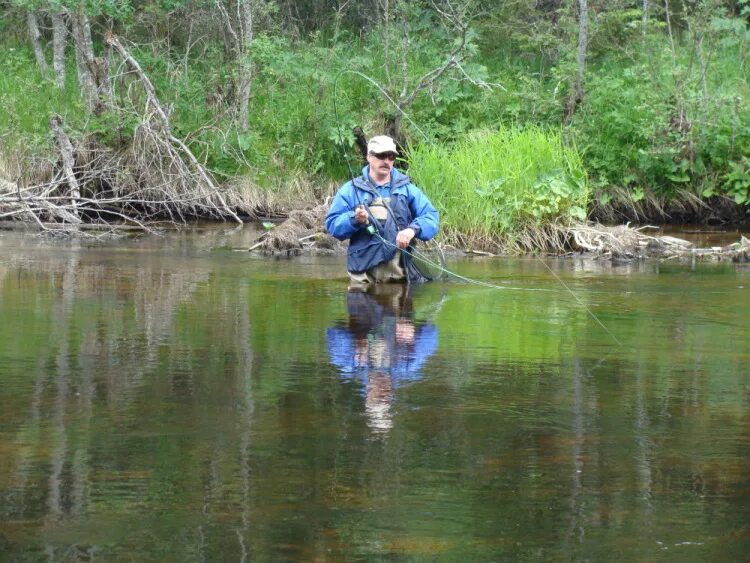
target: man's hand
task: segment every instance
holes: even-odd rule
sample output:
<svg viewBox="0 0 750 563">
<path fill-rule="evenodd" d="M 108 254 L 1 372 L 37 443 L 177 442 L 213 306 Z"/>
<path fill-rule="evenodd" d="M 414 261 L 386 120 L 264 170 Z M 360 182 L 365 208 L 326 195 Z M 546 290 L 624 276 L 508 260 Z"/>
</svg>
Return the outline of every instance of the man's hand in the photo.
<svg viewBox="0 0 750 563">
<path fill-rule="evenodd" d="M 368 215 L 364 205 L 358 205 L 355 211 L 355 219 L 358 223 L 363 224 L 368 224 Z"/>
<path fill-rule="evenodd" d="M 409 244 L 415 235 L 415 231 L 410 228 L 406 228 L 406 229 L 399 231 L 396 238 L 396 243 L 399 249 L 403 249 L 407 248 Z"/>
</svg>

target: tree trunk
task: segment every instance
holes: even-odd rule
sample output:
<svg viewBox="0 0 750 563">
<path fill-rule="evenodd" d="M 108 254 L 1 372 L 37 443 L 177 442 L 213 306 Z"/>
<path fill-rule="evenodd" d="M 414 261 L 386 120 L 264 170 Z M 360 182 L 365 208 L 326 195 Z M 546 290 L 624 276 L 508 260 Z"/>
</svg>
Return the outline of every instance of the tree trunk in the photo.
<svg viewBox="0 0 750 563">
<path fill-rule="evenodd" d="M 232 24 L 232 20 L 227 9 L 224 5 L 224 0 L 215 0 L 215 5 L 221 17 L 222 23 L 222 32 L 224 40 L 224 47 L 223 51 L 224 55 L 224 61 L 228 63 L 236 59 L 238 55 L 239 39 Z"/>
<path fill-rule="evenodd" d="M 352 130 L 355 139 L 354 143 L 358 150 L 361 157 L 361 163 L 364 165 L 367 161 L 367 147 L 368 143 L 367 138 L 363 130 L 360 126 L 355 126 Z"/>
<path fill-rule="evenodd" d="M 39 69 L 43 77 L 47 77 L 49 70 L 48 65 L 41 45 L 39 28 L 36 14 L 31 11 L 27 11 L 27 24 L 31 43 Z"/>
<path fill-rule="evenodd" d="M 110 60 L 108 55 L 103 57 L 95 57 L 91 62 L 91 71 L 97 94 L 97 99 L 94 110 L 97 114 L 104 110 L 103 101 L 112 106 L 113 100 L 113 93 L 110 75 L 109 76 Z"/>
<path fill-rule="evenodd" d="M 389 0 L 382 0 L 380 3 L 383 13 L 383 31 L 384 67 L 386 78 L 386 87 L 390 90 L 392 89 L 393 85 L 390 73 L 390 68 L 391 64 L 390 59 L 390 5 Z"/>
<path fill-rule="evenodd" d="M 398 148 L 400 153 L 402 152 L 402 148 L 405 144 L 405 139 L 401 131 L 401 125 L 403 116 L 403 112 L 399 109 L 392 117 L 386 117 L 385 122 L 384 133 L 394 139 L 394 141 Z"/>
<path fill-rule="evenodd" d="M 70 15 L 74 37 L 79 86 L 82 94 L 86 99 L 91 110 L 94 110 L 97 102 L 96 87 L 90 70 L 94 57 L 94 53 L 89 21 L 83 10 L 80 6 L 76 12 L 71 12 Z"/>
<path fill-rule="evenodd" d="M 55 77 L 55 81 L 58 88 L 65 89 L 66 83 L 65 51 L 66 51 L 68 31 L 64 12 L 59 12 L 52 15 L 53 31 L 53 66 Z"/>
<path fill-rule="evenodd" d="M 578 101 L 583 100 L 583 80 L 587 48 L 588 26 L 588 4 L 587 0 L 579 0 L 579 32 L 577 58 L 577 74 L 575 90 Z"/>
<path fill-rule="evenodd" d="M 649 0 L 642 0 L 642 32 L 645 37 L 647 30 L 649 18 L 649 13 L 650 7 Z"/>
<path fill-rule="evenodd" d="M 673 63 L 673 68 L 676 64 L 677 59 L 674 38 L 672 30 L 670 12 L 669 0 L 664 0 L 665 8 L 665 14 L 668 34 L 670 41 L 671 50 Z"/>
<path fill-rule="evenodd" d="M 253 24 L 251 0 L 239 0 L 238 9 L 240 32 L 238 36 L 240 40 L 241 48 L 238 55 L 238 72 L 237 105 L 238 124 L 241 132 L 247 132 L 249 125 L 249 102 L 252 84 L 252 62 L 250 59 L 250 46 L 253 39 Z"/>
<path fill-rule="evenodd" d="M 74 152 L 72 144 L 62 128 L 63 123 L 61 116 L 55 115 L 50 119 L 50 126 L 53 131 L 55 139 L 61 158 L 64 178 L 68 185 L 70 196 L 70 202 L 71 212 L 75 219 L 76 224 L 80 222 L 77 208 L 80 197 L 80 188 L 74 171 L 75 165 L 75 161 Z"/>
<path fill-rule="evenodd" d="M 76 57 L 79 75 L 79 83 L 82 93 L 88 101 L 90 111 L 96 115 L 100 115 L 105 109 L 107 103 L 111 103 L 113 98 L 112 87 L 109 74 L 109 52 L 107 57 L 95 57 L 89 20 L 81 8 L 76 14 L 71 14 L 76 48 Z"/>
<path fill-rule="evenodd" d="M 704 108 L 708 103 L 708 97 L 709 97 L 707 81 L 707 64 L 704 55 L 703 48 L 704 38 L 704 34 L 702 31 L 698 37 L 696 43 L 696 49 L 700 67 L 701 79 L 703 98 L 703 102 Z"/>
<path fill-rule="evenodd" d="M 569 97 L 565 121 L 569 121 L 575 113 L 578 105 L 582 102 L 584 94 L 583 83 L 587 46 L 588 28 L 588 0 L 578 0 L 579 10 L 579 29 L 577 55 L 577 72 L 576 77 L 571 94 Z"/>
</svg>

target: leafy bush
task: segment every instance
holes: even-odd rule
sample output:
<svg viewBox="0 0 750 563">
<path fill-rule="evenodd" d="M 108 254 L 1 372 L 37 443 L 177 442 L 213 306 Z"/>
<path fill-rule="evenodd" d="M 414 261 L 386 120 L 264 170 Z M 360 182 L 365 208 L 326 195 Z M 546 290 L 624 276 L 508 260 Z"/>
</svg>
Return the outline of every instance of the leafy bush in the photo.
<svg viewBox="0 0 750 563">
<path fill-rule="evenodd" d="M 634 195 L 645 190 L 669 201 L 685 189 L 694 193 L 726 194 L 734 197 L 737 187 L 733 174 L 742 163 L 740 156 L 750 150 L 750 102 L 748 84 L 737 69 L 731 52 L 719 51 L 712 62 L 712 80 L 707 80 L 707 96 L 698 74 L 690 75 L 691 62 L 688 57 L 673 64 L 668 50 L 649 54 L 649 62 L 624 62 L 609 60 L 606 67 L 592 70 L 588 79 L 586 101 L 571 124 L 571 133 L 579 142 L 594 188 L 606 195 L 610 188 L 621 187 L 631 189 Z"/>
<path fill-rule="evenodd" d="M 33 55 L 27 47 L 9 47 L 0 59 L 0 135 L 4 150 L 40 151 L 49 146 L 51 142 L 51 134 L 49 130 L 49 119 L 54 112 L 66 116 L 76 117 L 83 115 L 83 108 L 76 91 L 74 74 L 68 73 L 69 87 L 62 91 L 57 88 L 51 80 L 44 80 L 38 71 Z"/>
</svg>

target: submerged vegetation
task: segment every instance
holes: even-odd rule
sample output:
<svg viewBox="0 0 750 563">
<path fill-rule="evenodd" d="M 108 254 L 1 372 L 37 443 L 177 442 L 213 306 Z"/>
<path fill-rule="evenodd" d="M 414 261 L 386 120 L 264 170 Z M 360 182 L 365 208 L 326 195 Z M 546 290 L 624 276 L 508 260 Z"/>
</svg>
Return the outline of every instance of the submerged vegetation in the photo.
<svg viewBox="0 0 750 563">
<path fill-rule="evenodd" d="M 69 199 L 73 188 L 49 122 L 57 114 L 74 150 L 73 174 L 80 182 L 80 197 L 136 195 L 123 210 L 139 210 L 141 218 L 164 217 L 181 220 L 191 215 L 274 214 L 321 203 L 348 174 L 347 162 L 357 167 L 357 127 L 367 136 L 385 131 L 410 148 L 410 174 L 439 204 L 450 236 L 500 241 L 566 219 L 746 221 L 750 207 L 750 86 L 747 73 L 749 0 L 679 0 L 658 5 L 645 1 L 503 3 L 405 2 L 292 2 L 288 0 L 172 1 L 133 0 L 115 3 L 0 1 L 0 164 L 0 215 L 18 217 L 8 206 L 21 185 L 29 195 Z M 196 206 L 190 194 L 205 189 L 223 199 Z M 37 220 L 57 220 L 48 208 L 39 208 Z M 127 54 L 119 53 L 108 38 L 115 37 Z M 161 198 L 165 184 L 177 197 Z M 141 77 L 127 61 L 127 55 L 140 66 Z M 156 106 L 164 109 L 164 119 L 155 119 Z M 173 157 L 174 140 L 185 144 Z M 88 218 L 101 216 L 102 203 Z M 178 174 L 192 175 L 186 186 Z M 149 93 L 142 76 L 154 86 Z"/>
</svg>

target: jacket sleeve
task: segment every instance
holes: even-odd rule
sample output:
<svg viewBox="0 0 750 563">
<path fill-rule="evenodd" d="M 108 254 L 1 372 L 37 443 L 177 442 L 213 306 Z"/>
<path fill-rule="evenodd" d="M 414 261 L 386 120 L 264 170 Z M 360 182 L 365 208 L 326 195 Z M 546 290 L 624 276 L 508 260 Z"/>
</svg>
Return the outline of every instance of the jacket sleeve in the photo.
<svg viewBox="0 0 750 563">
<path fill-rule="evenodd" d="M 361 226 L 354 218 L 354 214 L 357 204 L 355 200 L 355 188 L 350 181 L 341 187 L 335 196 L 332 202 L 325 220 L 326 229 L 330 235 L 340 240 L 344 240 L 350 238 Z"/>
<path fill-rule="evenodd" d="M 414 218 L 409 227 L 413 228 L 418 226 L 416 237 L 421 240 L 426 241 L 431 239 L 437 234 L 439 226 L 439 214 L 425 194 L 417 187 L 412 184 L 409 187 L 409 206 Z"/>
</svg>

